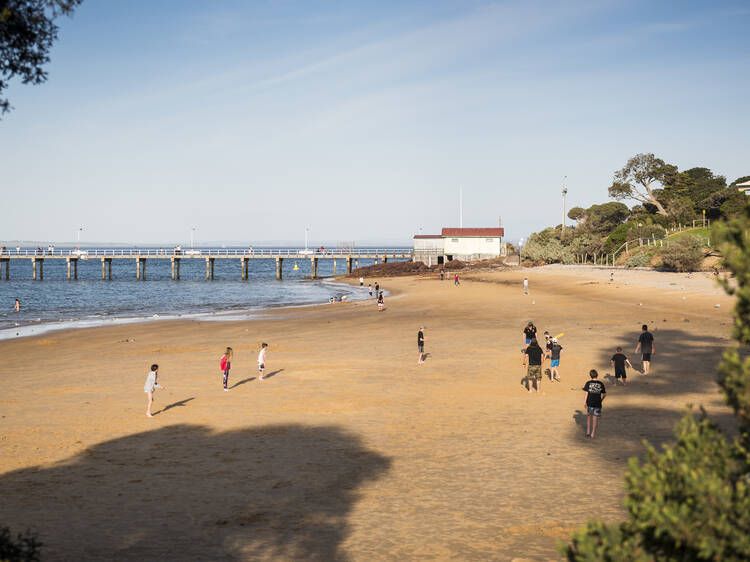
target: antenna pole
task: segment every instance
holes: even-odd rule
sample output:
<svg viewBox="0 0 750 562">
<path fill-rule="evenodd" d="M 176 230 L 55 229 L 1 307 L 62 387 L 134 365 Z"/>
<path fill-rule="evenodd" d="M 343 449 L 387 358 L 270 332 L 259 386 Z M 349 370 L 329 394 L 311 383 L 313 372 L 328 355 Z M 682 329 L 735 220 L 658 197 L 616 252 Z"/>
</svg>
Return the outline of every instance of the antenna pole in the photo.
<svg viewBox="0 0 750 562">
<path fill-rule="evenodd" d="M 462 191 L 462 187 L 460 187 L 459 190 L 459 220 L 460 218 L 459 224 L 460 228 L 463 228 L 463 208 Z"/>
</svg>

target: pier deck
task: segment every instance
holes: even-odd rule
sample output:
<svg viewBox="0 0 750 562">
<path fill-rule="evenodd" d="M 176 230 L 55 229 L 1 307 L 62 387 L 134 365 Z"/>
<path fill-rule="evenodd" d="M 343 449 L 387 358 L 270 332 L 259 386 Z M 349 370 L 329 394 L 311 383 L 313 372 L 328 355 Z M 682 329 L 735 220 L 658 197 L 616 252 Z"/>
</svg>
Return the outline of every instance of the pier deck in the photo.
<svg viewBox="0 0 750 562">
<path fill-rule="evenodd" d="M 276 279 L 282 279 L 282 266 L 285 259 L 303 260 L 308 258 L 311 262 L 311 276 L 316 279 L 319 259 L 332 259 L 336 274 L 336 259 L 345 259 L 347 273 L 351 273 L 353 266 L 357 268 L 359 259 L 372 259 L 386 263 L 390 259 L 412 259 L 412 251 L 408 249 L 383 249 L 361 248 L 314 250 L 262 248 L 258 249 L 199 249 L 171 250 L 150 248 L 146 249 L 55 249 L 51 251 L 35 249 L 6 250 L 0 253 L 0 279 L 10 280 L 10 262 L 28 260 L 32 265 L 32 276 L 34 280 L 43 280 L 44 260 L 65 260 L 67 264 L 67 279 L 78 279 L 78 260 L 101 260 L 101 272 L 102 280 L 111 279 L 112 260 L 134 260 L 136 265 L 136 279 L 146 280 L 146 264 L 148 259 L 171 260 L 171 277 L 175 280 L 180 279 L 180 262 L 185 259 L 204 259 L 206 263 L 206 279 L 214 279 L 214 264 L 216 259 L 238 259 L 241 263 L 241 278 L 245 281 L 248 277 L 248 262 L 252 259 L 274 259 L 276 263 Z"/>
</svg>

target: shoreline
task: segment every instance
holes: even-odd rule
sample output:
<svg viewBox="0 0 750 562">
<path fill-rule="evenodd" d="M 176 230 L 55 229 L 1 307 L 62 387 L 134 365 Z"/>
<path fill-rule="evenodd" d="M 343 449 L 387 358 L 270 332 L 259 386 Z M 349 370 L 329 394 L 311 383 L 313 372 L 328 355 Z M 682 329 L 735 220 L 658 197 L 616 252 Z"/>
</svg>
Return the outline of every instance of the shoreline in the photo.
<svg viewBox="0 0 750 562">
<path fill-rule="evenodd" d="M 65 320 L 53 320 L 29 323 L 0 329 L 0 342 L 22 338 L 36 337 L 51 333 L 72 330 L 80 330 L 146 323 L 169 321 L 236 322 L 254 319 L 268 311 L 312 307 L 333 304 L 328 302 L 314 303 L 284 304 L 261 306 L 254 308 L 242 308 L 212 312 L 196 312 L 157 314 L 146 316 L 115 316 L 103 314 L 97 314 L 83 318 L 77 318 Z M 355 289 L 360 288 L 354 284 L 344 281 L 344 276 L 337 276 L 317 279 L 321 284 L 342 285 Z M 370 296 L 358 296 L 353 290 L 349 295 L 348 302 L 355 302 L 371 300 Z M 313 280 L 308 279 L 301 282 Z"/>
</svg>

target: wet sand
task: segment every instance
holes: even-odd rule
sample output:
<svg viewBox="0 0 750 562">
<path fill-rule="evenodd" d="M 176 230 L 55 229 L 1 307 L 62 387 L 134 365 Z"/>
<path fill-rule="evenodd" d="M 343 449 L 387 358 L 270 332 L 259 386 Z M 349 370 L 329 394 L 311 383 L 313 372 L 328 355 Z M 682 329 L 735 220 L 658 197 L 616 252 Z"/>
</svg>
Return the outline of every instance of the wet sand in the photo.
<svg viewBox="0 0 750 562">
<path fill-rule="evenodd" d="M 614 283 L 608 283 L 609 271 L 575 267 L 466 273 L 460 287 L 425 276 L 377 280 L 393 293 L 381 314 L 373 301 L 273 311 L 256 320 L 229 323 L 170 321 L 67 331 L 0 343 L 0 379 L 5 390 L 0 398 L 0 524 L 39 532 L 45 560 L 94 559 L 255 559 L 358 560 L 391 559 L 539 560 L 556 558 L 555 544 L 592 516 L 614 521 L 622 517 L 622 477 L 628 457 L 642 453 L 641 441 L 665 442 L 686 403 L 701 405 L 722 424 L 730 420 L 715 383 L 715 366 L 730 337 L 732 300 L 715 287 L 711 276 L 616 270 Z M 543 381 L 541 394 L 528 394 L 522 386 L 522 329 L 528 320 L 562 338 L 561 384 Z M 633 349 L 643 322 L 652 325 L 657 345 L 649 378 L 629 371 L 628 387 L 614 387 L 609 360 L 618 344 L 639 368 Z M 597 440 L 586 440 L 583 385 L 592 367 L 602 372 L 608 392 Z M 161 365 L 154 418 L 146 419 L 143 386 L 150 363 Z M 219 358 L 226 345 L 235 349 L 229 392 L 222 392 Z M 269 342 L 267 380 L 258 382 L 256 358 L 260 342 Z M 417 367 L 416 332 L 424 323 L 428 361 Z M 531 296 L 521 296 L 521 278 L 530 278 Z"/>
</svg>

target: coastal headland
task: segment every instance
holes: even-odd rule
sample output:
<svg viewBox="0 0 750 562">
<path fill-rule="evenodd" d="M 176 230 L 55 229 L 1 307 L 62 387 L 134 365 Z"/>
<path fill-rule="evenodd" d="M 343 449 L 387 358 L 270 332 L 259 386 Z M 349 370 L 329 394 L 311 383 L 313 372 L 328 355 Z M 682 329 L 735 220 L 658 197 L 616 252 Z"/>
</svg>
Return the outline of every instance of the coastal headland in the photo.
<svg viewBox="0 0 750 562">
<path fill-rule="evenodd" d="M 0 342 L 0 416 L 0 523 L 18 531 L 33 529 L 44 544 L 43 559 L 249 559 L 366 560 L 389 559 L 539 560 L 556 558 L 555 544 L 592 517 L 615 522 L 622 517 L 623 475 L 629 457 L 643 453 L 643 439 L 657 445 L 672 438 L 672 428 L 687 404 L 701 406 L 722 425 L 731 418 L 715 383 L 715 367 L 730 337 L 732 302 L 709 275 L 617 270 L 611 283 L 609 269 L 561 266 L 461 273 L 461 287 L 432 275 L 377 279 L 390 293 L 384 312 L 378 312 L 374 300 L 270 311 L 253 320 L 232 322 L 177 320 L 55 332 Z M 529 394 L 522 386 L 522 329 L 531 319 L 541 331 L 562 334 L 561 384 L 544 377 L 541 394 Z M 614 387 L 610 359 L 619 344 L 637 368 L 641 360 L 633 353 L 640 327 L 648 323 L 657 343 L 650 377 L 629 370 L 628 387 Z M 597 439 L 585 439 L 584 383 L 591 368 L 599 369 L 608 391 Z M 153 419 L 145 417 L 144 379 L 151 363 L 160 365 Z M 235 349 L 228 392 L 222 392 L 219 358 L 227 345 Z M 258 382 L 256 358 L 260 342 L 269 342 L 266 380 Z M 419 326 L 425 325 L 427 361 L 418 367 L 416 339 Z M 521 279 L 528 276 L 532 295 L 522 296 Z"/>
</svg>

